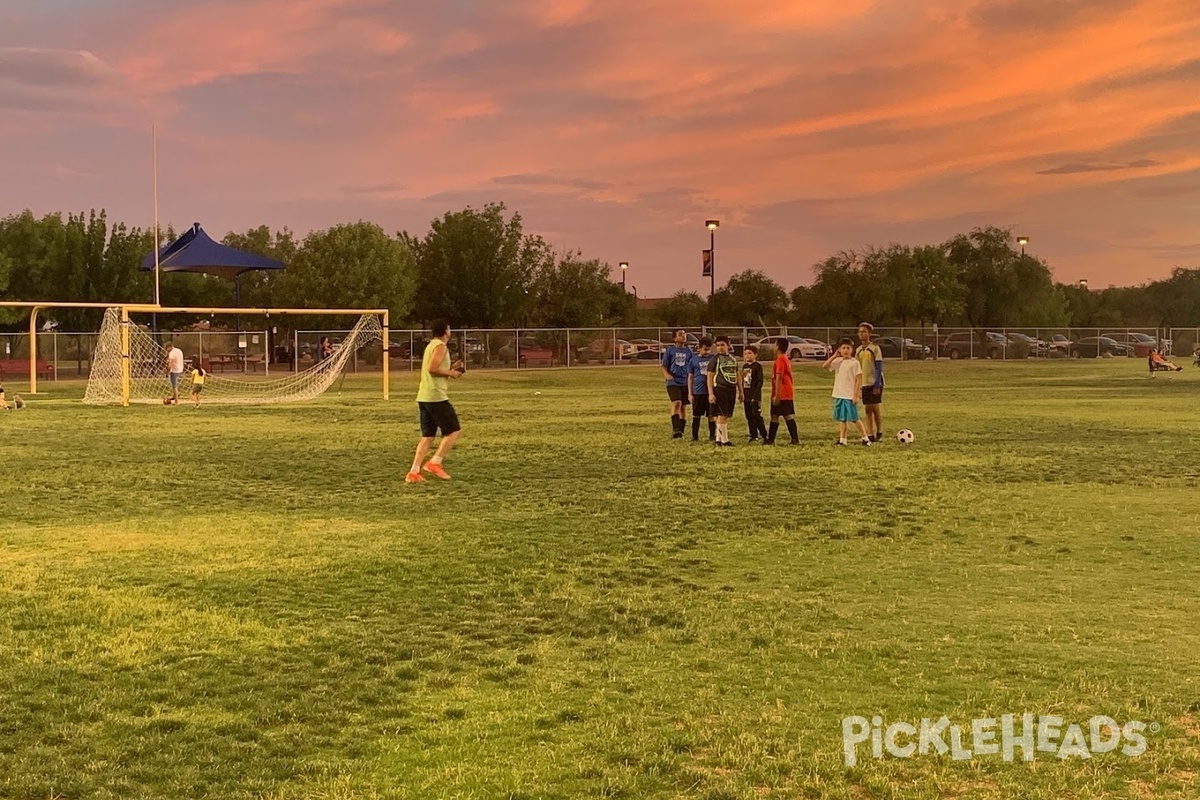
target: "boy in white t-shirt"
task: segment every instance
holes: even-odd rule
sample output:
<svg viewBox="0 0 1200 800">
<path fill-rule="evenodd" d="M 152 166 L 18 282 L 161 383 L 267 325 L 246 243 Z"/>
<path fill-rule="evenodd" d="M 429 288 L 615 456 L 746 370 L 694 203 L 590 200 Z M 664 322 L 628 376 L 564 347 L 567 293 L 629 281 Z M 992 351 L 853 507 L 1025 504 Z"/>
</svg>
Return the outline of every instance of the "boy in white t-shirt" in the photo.
<svg viewBox="0 0 1200 800">
<path fill-rule="evenodd" d="M 839 438 L 835 445 L 847 447 L 847 437 L 848 423 L 854 422 L 861 437 L 861 445 L 871 446 L 871 440 L 858 416 L 857 403 L 861 395 L 862 377 L 862 370 L 858 361 L 854 356 L 854 343 L 848 338 L 843 338 L 839 343 L 837 351 L 824 363 L 824 367 L 835 373 L 832 395 L 834 399 L 833 419 L 839 423 Z"/>
</svg>

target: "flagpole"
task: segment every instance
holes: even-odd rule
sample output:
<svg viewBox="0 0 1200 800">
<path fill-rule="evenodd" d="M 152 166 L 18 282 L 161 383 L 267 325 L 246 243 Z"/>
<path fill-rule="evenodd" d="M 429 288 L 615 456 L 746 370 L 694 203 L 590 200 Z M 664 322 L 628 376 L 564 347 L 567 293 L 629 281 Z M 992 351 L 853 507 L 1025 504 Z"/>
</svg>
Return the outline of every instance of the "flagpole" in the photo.
<svg viewBox="0 0 1200 800">
<path fill-rule="evenodd" d="M 157 150 L 156 127 L 152 125 L 152 161 L 153 183 L 154 245 L 154 305 L 160 306 L 160 263 L 159 250 L 160 246 L 157 173 Z"/>
</svg>

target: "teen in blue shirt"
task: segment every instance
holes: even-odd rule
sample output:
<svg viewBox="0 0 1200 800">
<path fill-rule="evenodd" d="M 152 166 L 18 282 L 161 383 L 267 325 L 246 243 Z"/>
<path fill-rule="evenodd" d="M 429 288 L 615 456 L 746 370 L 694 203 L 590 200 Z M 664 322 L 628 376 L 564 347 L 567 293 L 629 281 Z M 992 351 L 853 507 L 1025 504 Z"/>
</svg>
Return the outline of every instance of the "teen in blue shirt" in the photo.
<svg viewBox="0 0 1200 800">
<path fill-rule="evenodd" d="M 715 441 L 716 423 L 708 398 L 707 377 L 707 368 L 714 355 L 709 352 L 713 342 L 707 337 L 702 337 L 698 344 L 699 352 L 692 355 L 689 365 L 689 374 L 691 378 L 691 394 L 690 398 L 693 409 L 692 430 L 692 441 L 698 441 L 701 417 L 708 417 L 709 441 Z"/>
<path fill-rule="evenodd" d="M 679 329 L 674 332 L 674 344 L 664 351 L 660 365 L 666 384 L 668 396 L 671 403 L 671 413 L 673 438 L 682 438 L 686 424 L 684 407 L 688 404 L 688 368 L 693 353 L 686 345 L 686 330 Z"/>
</svg>

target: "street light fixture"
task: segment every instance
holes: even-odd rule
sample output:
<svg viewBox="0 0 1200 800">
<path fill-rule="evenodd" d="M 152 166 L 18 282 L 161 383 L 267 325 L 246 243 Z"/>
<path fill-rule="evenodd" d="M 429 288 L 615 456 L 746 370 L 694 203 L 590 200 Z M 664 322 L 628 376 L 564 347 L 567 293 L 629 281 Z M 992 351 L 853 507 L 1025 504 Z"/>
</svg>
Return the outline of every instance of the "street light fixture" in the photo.
<svg viewBox="0 0 1200 800">
<path fill-rule="evenodd" d="M 1086 291 L 1088 288 L 1088 283 L 1087 279 L 1079 279 L 1079 288 Z"/>
<path fill-rule="evenodd" d="M 710 231 L 709 269 L 710 285 L 710 295 L 709 299 L 710 311 L 710 322 L 715 325 L 715 306 L 713 305 L 715 292 L 715 231 L 719 226 L 719 220 L 713 219 L 705 220 L 705 225 Z"/>
<path fill-rule="evenodd" d="M 1023 236 L 1019 236 L 1016 240 L 1021 247 L 1021 255 L 1024 256 L 1025 254 L 1025 248 L 1029 241 L 1029 237 Z"/>
<path fill-rule="evenodd" d="M 629 263 L 623 261 L 618 264 L 621 270 L 622 286 L 623 294 L 626 290 L 626 272 L 629 266 Z"/>
</svg>

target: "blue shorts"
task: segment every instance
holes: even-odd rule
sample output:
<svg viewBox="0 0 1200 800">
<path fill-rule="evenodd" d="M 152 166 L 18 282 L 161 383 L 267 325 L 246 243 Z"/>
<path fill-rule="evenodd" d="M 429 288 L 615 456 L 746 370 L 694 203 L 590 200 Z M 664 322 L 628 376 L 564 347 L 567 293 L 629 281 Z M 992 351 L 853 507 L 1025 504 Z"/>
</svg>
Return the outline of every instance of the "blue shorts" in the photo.
<svg viewBox="0 0 1200 800">
<path fill-rule="evenodd" d="M 170 372 L 168 376 L 171 388 L 173 390 L 177 389 L 182 373 Z"/>
<path fill-rule="evenodd" d="M 841 398 L 834 398 L 833 417 L 835 421 L 852 423 L 859 421 L 859 416 L 857 410 L 857 406 L 854 400 Z"/>
</svg>

